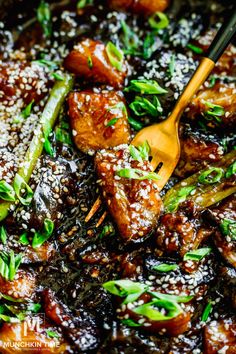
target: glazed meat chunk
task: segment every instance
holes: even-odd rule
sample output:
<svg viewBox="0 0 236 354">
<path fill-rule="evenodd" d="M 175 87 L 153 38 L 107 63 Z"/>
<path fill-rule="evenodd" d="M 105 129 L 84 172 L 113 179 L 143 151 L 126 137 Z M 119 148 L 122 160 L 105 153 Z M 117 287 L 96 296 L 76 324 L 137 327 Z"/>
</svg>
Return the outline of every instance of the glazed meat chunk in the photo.
<svg viewBox="0 0 236 354">
<path fill-rule="evenodd" d="M 210 140 L 208 136 L 196 133 L 190 132 L 187 130 L 182 132 L 180 137 L 181 149 L 181 154 L 180 159 L 177 166 L 175 170 L 175 175 L 183 178 L 188 176 L 204 168 L 209 164 L 219 161 L 223 157 L 224 151 L 223 149 L 217 140 L 213 140 L 214 137 L 212 135 Z"/>
<path fill-rule="evenodd" d="M 108 1 L 110 7 L 116 9 L 121 10 L 128 11 L 140 14 L 149 15 L 156 12 L 161 12 L 165 10 L 169 4 L 170 0 L 111 0 L 113 1 Z"/>
<path fill-rule="evenodd" d="M 24 271 L 25 270 L 19 270 L 13 281 L 8 281 L 1 277 L 0 278 L 0 285 L 1 293 L 12 297 L 15 299 L 26 299 L 31 297 L 32 296 L 35 289 L 36 283 L 35 277 L 32 273 Z"/>
<path fill-rule="evenodd" d="M 126 241 L 132 241 L 137 242 L 143 240 L 152 230 L 155 226 L 158 218 L 162 209 L 162 203 L 158 192 L 158 188 L 154 180 L 142 178 L 138 179 L 140 175 L 151 172 L 151 168 L 149 162 L 145 160 L 141 162 L 137 161 L 131 157 L 128 146 L 121 146 L 111 150 L 103 150 L 97 153 L 95 160 L 96 169 L 99 177 L 104 197 L 106 201 L 108 208 L 116 223 L 122 238 Z M 133 178 L 127 178 L 121 176 L 122 171 L 127 173 L 136 171 L 137 175 Z"/>
<path fill-rule="evenodd" d="M 216 353 L 234 354 L 236 351 L 236 323 L 235 318 L 231 319 L 225 319 L 217 322 L 215 321 L 212 322 L 205 327 L 204 336 L 204 354 L 218 354 Z"/>
<path fill-rule="evenodd" d="M 189 106 L 189 109 L 187 113 L 188 118 L 193 119 L 199 119 L 199 117 L 204 117 L 205 124 L 210 127 L 222 127 L 230 129 L 231 128 L 235 129 L 236 125 L 236 89 L 234 84 L 226 84 L 218 83 L 213 87 L 200 90 L 197 94 L 192 100 Z"/>
<path fill-rule="evenodd" d="M 110 61 L 106 47 L 102 42 L 91 40 L 93 39 L 87 39 L 77 44 L 74 48 L 68 55 L 65 59 L 64 65 L 66 69 L 89 82 L 91 81 L 97 83 L 106 84 L 112 86 L 116 88 L 122 87 L 124 79 L 125 78 L 127 69 L 124 60 L 125 59 L 121 60 L 121 68 L 118 69 L 117 67 L 112 65 L 113 61 Z M 117 60 L 115 57 L 114 60 Z"/>
<path fill-rule="evenodd" d="M 97 93 L 90 91 L 83 91 L 79 92 L 71 93 L 69 97 L 69 107 L 70 123 L 73 131 L 74 141 L 79 149 L 86 153 L 95 151 L 99 149 L 115 147 L 116 146 L 124 143 L 128 143 L 130 139 L 130 133 L 127 118 L 127 113 L 123 97 L 118 92 L 112 91 Z"/>
</svg>

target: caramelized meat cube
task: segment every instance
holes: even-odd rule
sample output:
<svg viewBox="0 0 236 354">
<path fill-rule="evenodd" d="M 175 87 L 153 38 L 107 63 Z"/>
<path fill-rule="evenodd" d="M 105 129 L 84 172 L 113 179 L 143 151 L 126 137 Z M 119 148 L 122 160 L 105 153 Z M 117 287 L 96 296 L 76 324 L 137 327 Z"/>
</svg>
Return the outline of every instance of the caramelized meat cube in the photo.
<svg viewBox="0 0 236 354">
<path fill-rule="evenodd" d="M 52 258 L 56 251 L 54 244 L 49 242 L 45 242 L 39 247 L 35 248 L 35 249 L 30 246 L 28 246 L 23 250 L 24 252 L 24 263 L 33 263 L 46 262 L 50 260 Z"/>
<path fill-rule="evenodd" d="M 210 230 L 199 229 L 195 223 L 194 219 L 190 221 L 187 216 L 180 212 L 178 212 L 173 214 L 169 213 L 164 215 L 160 218 L 160 223 L 157 229 L 156 234 L 156 240 L 158 251 L 162 254 L 180 254 L 181 257 L 183 257 L 185 253 L 191 250 L 197 249 L 202 242 L 213 232 Z"/>
<path fill-rule="evenodd" d="M 204 336 L 204 354 L 218 354 L 216 353 L 234 354 L 236 351 L 236 324 L 235 319 L 225 319 L 218 322 L 214 321 L 209 324 L 205 327 Z"/>
<path fill-rule="evenodd" d="M 69 352 L 70 347 L 64 340 L 56 330 L 48 324 L 45 324 L 44 319 L 39 317 L 34 317 L 31 322 L 30 318 L 20 323 L 4 323 L 0 330 L 1 354 L 11 354 L 15 353 L 22 354 L 26 353 L 33 354 L 38 354 L 42 353 L 47 354 L 58 354 L 65 353 Z M 55 338 L 50 338 L 47 334 L 47 327 L 49 331 L 56 333 L 57 337 Z"/>
<path fill-rule="evenodd" d="M 117 171 L 124 168 L 133 169 L 149 172 L 151 171 L 151 167 L 148 161 L 139 162 L 131 158 L 128 147 L 118 147 L 113 150 L 103 150 L 96 155 L 95 161 L 96 167 L 103 193 L 105 199 L 109 210 L 115 221 L 119 230 L 121 237 L 126 241 L 141 241 L 149 234 L 156 225 L 159 216 L 162 209 L 162 204 L 155 181 L 146 179 L 142 180 L 119 177 Z"/>
<path fill-rule="evenodd" d="M 114 147 L 121 144 L 130 142 L 130 133 L 127 118 L 127 114 L 124 100 L 119 93 L 110 91 L 111 92 L 94 93 L 90 91 L 79 92 L 71 93 L 69 97 L 69 111 L 71 127 L 73 128 L 74 141 L 79 149 L 86 153 L 100 149 Z"/>
<path fill-rule="evenodd" d="M 213 141 L 206 137 L 193 133 L 184 132 L 180 137 L 181 149 L 181 154 L 180 159 L 177 166 L 175 170 L 175 174 L 179 177 L 186 177 L 204 168 L 209 164 L 219 161 L 223 157 L 224 151 L 223 149 L 217 141 Z"/>
<path fill-rule="evenodd" d="M 140 14 L 149 15 L 156 12 L 161 12 L 165 10 L 169 4 L 170 0 L 118 0 L 110 0 L 112 1 L 108 1 L 110 7 L 116 9 L 121 10 L 128 11 Z"/>
<path fill-rule="evenodd" d="M 126 65 L 123 61 L 122 70 L 120 71 L 112 65 L 110 61 L 106 51 L 106 47 L 103 43 L 89 39 L 86 39 L 78 44 L 68 55 L 65 59 L 64 64 L 65 68 L 71 72 L 85 79 L 85 80 L 108 85 L 113 86 L 117 88 L 122 87 L 126 74 Z"/>
<path fill-rule="evenodd" d="M 189 106 L 189 109 L 186 116 L 190 119 L 199 119 L 200 116 L 205 117 L 205 124 L 210 127 L 229 128 L 236 128 L 236 90 L 234 85 L 218 83 L 213 87 L 200 90 L 197 94 L 192 100 Z M 213 114 L 208 115 L 207 113 L 208 111 L 213 112 L 214 108 L 209 106 L 209 104 L 216 105 L 221 107 L 221 111 L 214 116 Z"/>
<path fill-rule="evenodd" d="M 25 270 L 19 270 L 16 275 L 14 280 L 12 281 L 8 281 L 1 277 L 0 278 L 0 288 L 2 293 L 6 295 L 8 295 L 16 299 L 23 299 L 30 298 L 32 295 L 35 289 L 36 283 L 35 277 L 32 273 L 24 271 Z"/>
</svg>

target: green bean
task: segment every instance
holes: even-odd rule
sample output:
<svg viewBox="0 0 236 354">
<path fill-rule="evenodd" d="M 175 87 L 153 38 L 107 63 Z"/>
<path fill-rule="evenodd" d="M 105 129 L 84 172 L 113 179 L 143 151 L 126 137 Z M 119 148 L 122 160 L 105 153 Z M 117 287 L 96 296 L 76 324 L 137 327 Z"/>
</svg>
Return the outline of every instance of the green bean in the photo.
<svg viewBox="0 0 236 354">
<path fill-rule="evenodd" d="M 228 178 L 226 173 L 229 166 L 235 162 L 236 158 L 236 150 L 233 150 L 222 158 L 221 160 L 213 165 L 208 167 L 202 171 L 200 171 L 173 186 L 166 194 L 164 198 L 164 205 L 166 212 L 174 212 L 177 210 L 180 203 L 186 200 L 190 200 L 193 201 L 197 210 L 201 210 L 206 208 L 222 200 L 232 194 L 236 192 L 236 188 L 235 177 Z M 215 183 L 210 183 L 206 184 L 201 182 L 200 176 L 207 175 L 209 171 L 213 171 L 215 170 L 222 170 L 221 178 L 215 179 Z"/>
<path fill-rule="evenodd" d="M 42 113 L 42 115 L 26 154 L 22 167 L 18 170 L 18 174 L 24 179 L 27 184 L 29 181 L 38 159 L 42 153 L 44 144 L 44 140 L 47 139 L 54 125 L 59 114 L 61 108 L 66 96 L 71 89 L 74 81 L 72 76 L 68 74 L 64 74 L 63 81 L 56 81 L 52 89 L 48 100 Z M 13 203 L 9 202 L 2 202 L 0 205 L 0 222 L 8 215 L 9 206 Z"/>
</svg>

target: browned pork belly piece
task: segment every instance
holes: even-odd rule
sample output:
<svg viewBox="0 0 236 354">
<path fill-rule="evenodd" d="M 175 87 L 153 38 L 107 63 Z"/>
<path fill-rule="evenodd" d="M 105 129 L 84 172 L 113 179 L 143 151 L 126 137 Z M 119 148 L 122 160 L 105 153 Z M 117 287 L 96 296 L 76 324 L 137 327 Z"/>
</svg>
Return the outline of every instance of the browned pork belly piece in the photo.
<svg viewBox="0 0 236 354">
<path fill-rule="evenodd" d="M 223 157 L 224 151 L 219 142 L 212 140 L 215 138 L 213 137 L 208 138 L 205 136 L 198 135 L 193 133 L 188 133 L 183 132 L 180 137 L 181 149 L 181 154 L 180 159 L 177 166 L 175 170 L 175 175 L 182 178 L 186 177 L 204 168 L 209 164 L 219 161 Z"/>
<path fill-rule="evenodd" d="M 33 62 L 29 63 L 25 61 L 21 61 L 16 61 L 6 62 L 0 62 L 0 103 L 3 99 L 4 102 L 13 100 L 22 99 L 25 104 L 29 104 L 33 100 L 38 103 L 48 92 L 48 87 L 50 84 L 49 76 L 45 70 L 46 68 Z"/>
<path fill-rule="evenodd" d="M 50 260 L 56 252 L 56 250 L 54 244 L 49 242 L 45 242 L 39 247 L 35 248 L 35 249 L 30 246 L 25 247 L 23 250 L 24 254 L 24 258 L 23 263 L 37 263 L 46 262 Z"/>
<path fill-rule="evenodd" d="M 98 149 L 109 148 L 122 144 L 128 143 L 130 139 L 130 131 L 127 118 L 127 113 L 124 99 L 119 92 L 111 91 L 96 93 L 89 91 L 83 91 L 81 92 L 75 92 L 70 94 L 68 102 L 69 104 L 69 108 L 70 122 L 73 134 L 74 141 L 78 148 L 85 153 L 97 151 Z"/>
<path fill-rule="evenodd" d="M 88 350 L 93 349 L 97 346 L 99 341 L 98 332 L 94 319 L 90 314 L 82 309 L 77 310 L 78 316 L 74 316 L 65 304 L 62 304 L 57 298 L 52 290 L 46 289 L 43 293 L 44 305 L 44 309 L 47 317 L 56 324 L 60 327 L 65 334 L 75 345 L 79 352 Z"/>
<path fill-rule="evenodd" d="M 224 52 L 220 59 L 218 60 L 214 69 L 213 68 L 213 73 L 229 75 L 234 75 L 236 71 L 236 64 L 235 60 L 236 54 L 236 50 L 235 46 L 231 44 L 228 47 Z M 206 52 L 216 34 L 216 30 L 209 30 L 209 31 L 198 37 L 194 42 L 194 44 L 201 48 Z"/>
<path fill-rule="evenodd" d="M 235 129 L 236 125 L 236 88 L 234 84 L 227 84 L 217 83 L 214 87 L 200 90 L 197 94 L 192 100 L 187 111 L 187 117 L 190 119 L 198 119 L 203 116 L 204 122 L 207 126 L 212 127 L 219 127 L 220 129 L 231 128 Z M 220 111 L 219 115 L 214 115 L 206 113 L 211 112 L 215 109 L 209 105 L 215 105 L 220 106 Z"/>
<path fill-rule="evenodd" d="M 65 68 L 78 76 L 83 78 L 87 81 L 91 81 L 97 83 L 106 84 L 118 88 L 122 87 L 124 80 L 126 76 L 127 68 L 126 63 L 123 61 L 122 67 L 120 72 L 116 67 L 114 67 L 111 63 L 108 56 L 106 51 L 106 47 L 104 43 L 90 39 L 86 39 L 79 43 L 74 48 L 68 55 L 65 59 L 64 64 Z"/>
<path fill-rule="evenodd" d="M 69 353 L 69 346 L 61 336 L 61 334 L 53 327 L 52 327 L 42 318 L 34 316 L 31 320 L 30 318 L 22 322 L 18 323 L 4 323 L 0 330 L 1 354 L 22 354 L 26 353 L 33 354 L 62 354 Z M 55 334 L 54 338 L 49 337 L 47 333 L 51 333 L 50 332 Z"/>
<path fill-rule="evenodd" d="M 235 232 L 236 228 L 236 195 L 234 195 L 224 200 L 226 201 L 221 202 L 219 206 L 212 208 L 210 212 L 210 216 L 217 225 L 219 229 L 215 231 L 213 239 L 219 251 L 224 258 L 226 262 L 236 267 L 236 236 Z"/>
<path fill-rule="evenodd" d="M 218 321 L 213 321 L 208 324 L 205 328 L 204 333 L 204 347 L 203 354 L 217 354 L 221 353 L 228 354 L 236 354 L 236 318 L 229 318 L 231 319 L 226 319 Z"/>
<path fill-rule="evenodd" d="M 159 216 L 162 209 L 162 204 L 155 181 L 146 179 L 142 180 L 119 177 L 117 172 L 124 168 L 133 169 L 137 169 L 142 171 L 151 172 L 151 164 L 147 161 L 139 162 L 133 159 L 130 154 L 127 146 L 122 146 L 109 150 L 103 150 L 97 153 L 95 160 L 96 169 L 99 177 L 104 197 L 106 201 L 108 208 L 116 223 L 122 238 L 127 241 L 141 241 L 149 234 L 156 225 Z"/>
<path fill-rule="evenodd" d="M 169 4 L 171 2 L 168 0 L 110 0 L 112 1 L 108 1 L 109 6 L 112 8 L 120 10 L 128 11 L 144 15 L 149 15 L 156 12 L 161 12 L 165 10 Z"/>
<path fill-rule="evenodd" d="M 0 276 L 0 291 L 5 295 L 11 296 L 15 299 L 25 299 L 29 298 L 33 295 L 35 288 L 36 284 L 36 280 L 34 275 L 30 272 L 23 270 L 18 270 L 14 280 L 12 281 L 5 280 L 4 278 Z"/>
<path fill-rule="evenodd" d="M 175 213 L 169 213 L 162 216 L 159 221 L 160 221 L 159 225 L 156 231 L 156 242 L 160 255 L 165 254 L 163 255 L 179 254 L 182 258 L 185 253 L 191 250 L 197 249 L 201 243 L 205 240 L 211 235 L 212 231 L 211 229 L 200 228 L 198 218 L 190 218 L 180 211 Z"/>
</svg>

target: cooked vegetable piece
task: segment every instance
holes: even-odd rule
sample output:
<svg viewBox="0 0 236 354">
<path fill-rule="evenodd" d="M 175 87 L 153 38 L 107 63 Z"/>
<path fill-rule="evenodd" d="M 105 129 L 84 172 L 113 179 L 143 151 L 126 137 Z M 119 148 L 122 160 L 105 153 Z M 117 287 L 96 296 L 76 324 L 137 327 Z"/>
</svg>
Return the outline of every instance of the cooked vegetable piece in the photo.
<svg viewBox="0 0 236 354">
<path fill-rule="evenodd" d="M 119 53 L 120 59 L 115 58 L 113 54 L 109 51 L 109 55 L 107 52 L 106 46 L 101 42 L 90 39 L 86 39 L 79 43 L 78 43 L 65 59 L 64 64 L 65 68 L 71 72 L 83 78 L 87 81 L 106 84 L 114 87 L 118 88 L 122 87 L 124 79 L 126 76 L 126 65 L 124 60 L 121 61 L 121 57 Z M 114 61 L 116 61 L 116 65 L 114 67 Z M 88 64 L 92 62 L 92 66 Z"/>
<path fill-rule="evenodd" d="M 46 138 L 47 139 L 54 125 L 62 105 L 67 94 L 72 87 L 73 83 L 73 78 L 68 74 L 64 74 L 64 81 L 57 81 L 54 86 L 42 114 L 41 119 L 33 137 L 25 157 L 25 160 L 23 165 L 19 170 L 17 175 L 26 183 L 28 182 L 34 169 L 38 159 L 41 154 L 43 150 L 43 139 Z M 4 202 L 0 204 L 0 220 L 2 220 L 7 216 L 10 202 Z M 16 179 L 14 183 L 18 184 Z"/>
<path fill-rule="evenodd" d="M 195 174 L 180 182 L 170 189 L 167 193 L 164 198 L 164 205 L 167 211 L 171 211 L 172 212 L 177 210 L 180 203 L 186 200 L 190 200 L 194 202 L 198 210 L 201 210 L 207 207 L 220 201 L 230 195 L 234 193 L 236 190 L 235 178 L 232 175 L 232 182 L 228 182 L 225 174 L 229 166 L 235 161 L 236 155 L 236 150 L 233 151 L 224 156 L 221 161 L 220 161 L 210 168 L 215 168 L 219 169 L 224 173 L 224 177 L 218 181 L 213 184 L 205 184 L 199 183 L 199 177 L 209 171 L 209 168 Z M 183 194 L 185 195 L 185 199 L 181 199 Z"/>
</svg>

